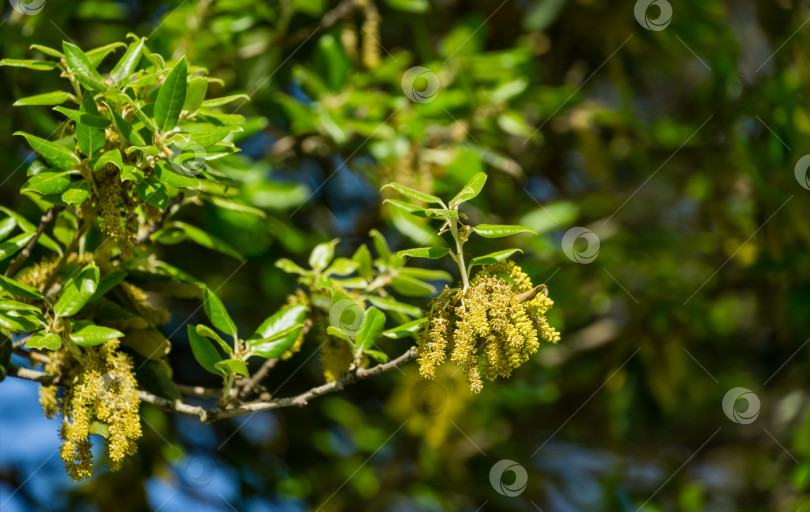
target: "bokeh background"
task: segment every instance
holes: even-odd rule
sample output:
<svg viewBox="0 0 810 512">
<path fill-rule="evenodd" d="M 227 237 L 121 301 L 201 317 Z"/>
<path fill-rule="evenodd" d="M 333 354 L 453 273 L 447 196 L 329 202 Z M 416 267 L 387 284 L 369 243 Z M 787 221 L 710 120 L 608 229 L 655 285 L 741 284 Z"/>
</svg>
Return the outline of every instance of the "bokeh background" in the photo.
<svg viewBox="0 0 810 512">
<path fill-rule="evenodd" d="M 509 239 L 525 251 L 517 260 L 536 282 L 546 282 L 556 303 L 549 320 L 563 333 L 559 346 L 545 346 L 509 380 L 486 384 L 480 396 L 472 397 L 458 374 L 446 373 L 430 387 L 419 381 L 415 364 L 296 408 L 208 424 L 143 406 L 144 432 L 138 455 L 117 474 L 100 465 L 93 479 L 75 486 L 65 475 L 57 454 L 57 422 L 44 419 L 36 399 L 36 384 L 9 378 L 0 385 L 0 510 L 230 511 L 298 510 L 481 511 L 798 511 L 810 509 L 810 349 L 810 271 L 807 166 L 795 166 L 810 150 L 810 7 L 800 0 L 679 1 L 640 2 L 608 0 L 288 0 L 269 2 L 257 0 L 46 0 L 37 14 L 25 16 L 5 1 L 0 34 L 1 57 L 30 58 L 32 42 L 57 47 L 67 38 L 87 49 L 124 39 L 128 32 L 149 37 L 150 48 L 174 59 L 184 54 L 225 83 L 215 94 L 246 92 L 253 98 L 238 113 L 254 116 L 253 135 L 240 143 L 246 180 L 242 197 L 269 212 L 266 222 L 198 206 L 182 215 L 243 251 L 248 262 L 228 280 L 240 262 L 189 244 L 160 249 L 163 258 L 216 287 L 240 325 L 253 326 L 282 304 L 296 282 L 272 265 L 281 256 L 301 262 L 316 243 L 340 236 L 339 254 L 350 255 L 377 227 L 396 250 L 416 246 L 432 235 L 427 226 L 382 207 L 379 186 L 392 180 L 433 193 L 450 195 L 478 170 L 489 173 L 488 187 L 465 211 L 475 221 L 531 224 L 541 235 Z M 56 119 L 46 107 L 12 108 L 13 100 L 61 86 L 56 75 L 4 67 L 0 71 L 0 201 L 37 220 L 39 211 L 17 192 L 26 176 L 13 170 L 32 155 L 14 130 L 48 134 Z M 274 371 L 267 386 L 282 397 L 323 382 L 314 344 L 306 344 L 300 353 Z M 178 383 L 217 384 L 193 361 L 185 339 L 176 338 L 170 358 Z M 592 262 L 579 264 L 563 252 L 563 235 L 574 227 L 587 228 L 600 240 Z M 437 77 L 439 89 L 413 102 L 403 91 L 402 76 L 412 66 L 423 66 Z M 527 487 L 516 497 L 501 494 L 516 476 L 510 471 L 491 484 L 491 468 L 505 458 L 526 469 Z M 191 301 L 172 303 L 171 331 L 199 305 Z M 751 391 L 724 412 L 723 397 L 736 386 Z M 503 248 L 499 241 L 477 240 L 469 246 L 479 252 Z M 574 256 L 595 250 L 583 236 L 570 251 Z M 383 346 L 392 355 L 406 350 L 406 339 Z M 430 84 L 428 73 L 413 84 L 418 93 Z"/>
</svg>

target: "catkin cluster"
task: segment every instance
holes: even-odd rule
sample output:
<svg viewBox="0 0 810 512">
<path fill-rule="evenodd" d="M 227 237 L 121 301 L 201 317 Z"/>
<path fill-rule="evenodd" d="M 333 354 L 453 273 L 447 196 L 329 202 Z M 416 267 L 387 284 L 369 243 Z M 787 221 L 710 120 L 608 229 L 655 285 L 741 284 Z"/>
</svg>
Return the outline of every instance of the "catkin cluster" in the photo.
<svg viewBox="0 0 810 512">
<path fill-rule="evenodd" d="M 525 294 L 533 289 L 530 279 L 514 262 L 508 261 L 485 267 L 472 280 L 466 293 L 455 289 L 447 289 L 431 302 L 429 317 L 418 340 L 418 360 L 421 375 L 426 378 L 434 378 L 437 367 L 448 359 L 462 368 L 472 392 L 481 392 L 484 377 L 490 380 L 500 377 L 508 378 L 512 371 L 526 361 L 539 347 L 539 340 L 556 343 L 560 337 L 558 332 L 549 325 L 545 315 L 554 302 L 541 292 L 527 298 Z"/>
<path fill-rule="evenodd" d="M 112 470 L 118 470 L 127 455 L 133 455 L 137 450 L 136 441 L 142 436 L 139 414 L 140 401 L 137 392 L 137 386 L 130 357 L 118 350 L 119 344 L 117 339 L 96 347 L 86 348 L 83 352 L 83 361 L 80 365 L 65 348 L 50 354 L 50 360 L 45 369 L 49 374 L 58 376 L 60 386 L 64 386 L 62 394 L 56 385 L 43 385 L 40 389 L 40 403 L 46 416 L 53 417 L 60 412 L 63 418 L 60 436 L 63 442 L 60 454 L 68 474 L 76 481 L 92 475 L 91 433 L 103 434 L 107 440 L 108 462 Z"/>
</svg>

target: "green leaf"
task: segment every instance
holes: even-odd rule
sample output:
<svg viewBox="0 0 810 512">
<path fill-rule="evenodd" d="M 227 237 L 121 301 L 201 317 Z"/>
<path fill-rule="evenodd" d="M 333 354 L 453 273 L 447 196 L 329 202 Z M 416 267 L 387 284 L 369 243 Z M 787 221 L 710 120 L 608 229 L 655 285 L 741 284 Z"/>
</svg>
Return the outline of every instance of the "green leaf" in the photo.
<svg viewBox="0 0 810 512">
<path fill-rule="evenodd" d="M 130 76 L 137 66 L 140 61 L 146 39 L 142 38 L 137 41 L 130 44 L 122 57 L 112 70 L 110 76 L 113 82 L 117 84 L 122 82 Z"/>
<path fill-rule="evenodd" d="M 80 151 L 87 156 L 91 157 L 100 149 L 105 145 L 105 132 L 101 130 L 79 123 L 76 128 L 77 139 Z M 80 111 L 88 114 L 92 116 L 100 116 L 99 112 L 92 94 L 89 92 L 85 91 L 80 108 Z"/>
<path fill-rule="evenodd" d="M 116 270 L 101 277 L 99 280 L 96 290 L 90 300 L 90 301 L 94 301 L 104 296 L 109 291 L 121 282 L 126 276 L 127 272 L 123 270 Z"/>
<path fill-rule="evenodd" d="M 422 314 L 421 308 L 406 303 L 400 302 L 392 298 L 388 297 L 369 296 L 368 301 L 379 308 L 388 311 L 401 313 L 410 316 L 418 316 Z"/>
<path fill-rule="evenodd" d="M 437 291 L 435 287 L 429 283 L 404 275 L 397 275 L 392 278 L 392 288 L 397 292 L 405 296 L 418 297 L 433 295 Z"/>
<path fill-rule="evenodd" d="M 98 171 L 108 164 L 112 164 L 120 170 L 123 170 L 123 163 L 121 154 L 119 149 L 113 148 L 102 153 L 94 163 L 93 166 L 93 171 Z"/>
<path fill-rule="evenodd" d="M 452 253 L 452 250 L 446 247 L 430 247 L 426 248 L 417 248 L 398 251 L 397 256 L 401 258 L 404 257 L 412 257 L 434 259 L 440 258 Z"/>
<path fill-rule="evenodd" d="M 62 53 L 55 49 L 50 47 L 38 44 L 31 44 L 28 49 L 39 51 L 44 54 L 59 59 L 63 58 L 64 56 Z"/>
<path fill-rule="evenodd" d="M 69 317 L 79 312 L 90 299 L 97 289 L 99 278 L 99 270 L 95 263 L 91 263 L 83 268 L 79 273 L 69 278 L 62 288 L 60 297 L 54 308 L 55 314 L 60 317 Z"/>
<path fill-rule="evenodd" d="M 168 204 L 168 194 L 165 187 L 157 178 L 151 177 L 145 177 L 140 183 L 136 182 L 135 188 L 139 196 L 148 203 L 159 208 L 164 209 Z"/>
<path fill-rule="evenodd" d="M 187 111 L 191 115 L 197 112 L 203 103 L 207 91 L 208 81 L 207 77 L 195 77 L 188 81 L 186 97 L 182 109 Z"/>
<path fill-rule="evenodd" d="M 8 329 L 14 332 L 29 332 L 41 328 L 44 322 L 40 315 L 35 315 L 30 312 L 9 310 L 11 311 L 0 311 L 0 327 Z"/>
<path fill-rule="evenodd" d="M 238 260 L 244 259 L 241 254 L 228 244 L 222 240 L 211 235 L 196 227 L 176 220 L 175 222 L 167 223 L 165 229 L 160 231 L 166 232 L 173 229 L 178 230 L 184 234 L 188 239 L 202 246 L 222 253 L 233 257 Z M 159 232 L 155 234 L 156 240 L 161 241 Z"/>
<path fill-rule="evenodd" d="M 0 288 L 14 296 L 34 300 L 40 300 L 45 297 L 35 288 L 4 276 L 0 275 Z"/>
<path fill-rule="evenodd" d="M 196 332 L 201 335 L 206 337 L 218 343 L 227 354 L 231 354 L 233 352 L 233 348 L 224 341 L 214 330 L 203 324 L 196 325 Z"/>
<path fill-rule="evenodd" d="M 355 261 L 345 258 L 336 258 L 323 273 L 328 276 L 331 275 L 345 276 L 350 274 L 357 270 L 359 264 Z"/>
<path fill-rule="evenodd" d="M 425 209 L 403 201 L 391 199 L 387 199 L 382 202 L 390 204 L 407 212 L 420 217 L 426 218 Z"/>
<path fill-rule="evenodd" d="M 364 244 L 357 249 L 351 259 L 358 263 L 358 272 L 362 277 L 369 278 L 372 276 L 372 261 L 371 254 L 367 246 Z"/>
<path fill-rule="evenodd" d="M 13 217 L 10 216 L 0 221 L 0 240 L 4 239 L 13 231 L 17 224 Z"/>
<path fill-rule="evenodd" d="M 281 357 L 294 343 L 300 334 L 302 329 L 307 310 L 305 306 L 300 304 L 283 308 L 264 320 L 251 337 L 245 341 L 248 348 L 253 352 L 268 359 Z"/>
<path fill-rule="evenodd" d="M 381 351 L 369 349 L 367 349 L 363 352 L 368 355 L 380 363 L 386 363 L 389 359 L 388 355 Z"/>
<path fill-rule="evenodd" d="M 428 218 L 440 218 L 452 223 L 458 219 L 458 212 L 454 210 L 446 209 L 426 209 L 425 213 Z"/>
<path fill-rule="evenodd" d="M 329 242 L 320 243 L 314 248 L 309 257 L 309 263 L 310 267 L 317 271 L 323 271 L 331 261 L 334 255 L 334 249 L 338 242 L 339 244 L 339 239 L 334 239 Z"/>
<path fill-rule="evenodd" d="M 93 68 L 97 68 L 110 53 L 121 47 L 126 47 L 126 44 L 121 42 L 115 42 L 94 49 L 85 53 Z"/>
<path fill-rule="evenodd" d="M 0 62 L 0 66 L 17 67 L 25 68 L 35 70 L 51 70 L 57 67 L 57 63 L 56 62 L 28 59 L 2 59 Z"/>
<path fill-rule="evenodd" d="M 207 287 L 204 287 L 204 309 L 209 319 L 214 326 L 221 331 L 233 336 L 237 338 L 237 329 L 235 324 L 228 313 L 222 302 L 216 294 Z"/>
<path fill-rule="evenodd" d="M 245 362 L 240 359 L 226 359 L 215 364 L 215 368 L 223 369 L 232 373 L 238 374 L 246 377 L 250 376 Z"/>
<path fill-rule="evenodd" d="M 422 317 L 402 325 L 383 331 L 381 335 L 393 339 L 398 339 L 417 334 L 421 330 L 422 326 L 426 321 L 428 317 Z"/>
<path fill-rule="evenodd" d="M 197 178 L 178 173 L 174 170 L 172 166 L 164 162 L 159 162 L 155 169 L 158 179 L 163 182 L 178 188 L 200 188 L 201 184 Z"/>
<path fill-rule="evenodd" d="M 35 306 L 29 304 L 7 299 L 0 299 L 0 310 L 5 310 L 28 311 L 35 312 L 41 314 L 41 310 Z"/>
<path fill-rule="evenodd" d="M 158 129 L 161 134 L 173 129 L 176 125 L 185 100 L 187 85 L 187 63 L 185 55 L 174 67 L 165 80 L 159 91 L 154 109 L 154 118 Z"/>
<path fill-rule="evenodd" d="M 189 340 L 193 355 L 203 368 L 211 373 L 222 376 L 228 373 L 224 370 L 215 366 L 222 358 L 213 344 L 206 338 L 198 334 L 193 326 L 189 323 L 187 330 Z"/>
<path fill-rule="evenodd" d="M 331 325 L 327 326 L 327 334 L 336 337 L 345 341 L 354 347 L 354 344 L 346 332 L 339 328 Z"/>
<path fill-rule="evenodd" d="M 126 141 L 133 145 L 138 146 L 146 145 L 146 143 L 142 136 L 114 110 L 108 105 L 107 106 L 112 115 L 114 124 L 118 130 L 123 136 Z"/>
<path fill-rule="evenodd" d="M 305 275 L 307 271 L 290 260 L 286 258 L 281 258 L 276 261 L 274 265 L 278 268 L 287 273 Z"/>
<path fill-rule="evenodd" d="M 386 241 L 383 235 L 376 229 L 372 229 L 369 234 L 372 238 L 373 244 L 379 258 L 384 259 L 388 259 L 392 254 Z"/>
<path fill-rule="evenodd" d="M 524 251 L 518 249 L 509 249 L 491 253 L 486 255 L 474 258 L 470 261 L 469 268 L 478 265 L 487 265 L 496 263 L 504 260 L 516 253 Z"/>
<path fill-rule="evenodd" d="M 25 348 L 30 349 L 36 349 L 41 350 L 45 349 L 53 351 L 59 350 L 62 345 L 62 340 L 60 336 L 56 334 L 50 334 L 36 333 L 27 340 L 25 344 Z"/>
<path fill-rule="evenodd" d="M 404 267 L 399 270 L 400 274 L 423 280 L 433 280 L 452 281 L 452 277 L 447 271 L 412 267 Z"/>
<path fill-rule="evenodd" d="M 47 93 L 21 98 L 14 102 L 12 106 L 23 106 L 46 105 L 59 105 L 65 102 L 70 96 L 70 94 L 64 91 L 54 91 Z"/>
<path fill-rule="evenodd" d="M 34 235 L 33 233 L 23 233 L 7 241 L 0 244 L 0 262 L 12 256 L 25 246 Z"/>
<path fill-rule="evenodd" d="M 517 225 L 500 225 L 480 224 L 472 228 L 474 232 L 486 238 L 496 238 L 503 237 L 525 232 L 529 232 L 537 235 L 536 231 L 532 227 Z"/>
<path fill-rule="evenodd" d="M 70 174 L 66 172 L 54 172 L 46 171 L 35 175 L 29 178 L 21 188 L 21 192 L 32 191 L 45 195 L 60 194 L 66 190 L 70 184 Z"/>
<path fill-rule="evenodd" d="M 69 187 L 62 193 L 61 197 L 63 201 L 70 205 L 74 205 L 81 204 L 90 197 L 91 189 L 89 183 L 83 180 L 70 183 Z"/>
<path fill-rule="evenodd" d="M 365 318 L 356 337 L 356 343 L 357 347 L 364 351 L 370 349 L 375 343 L 383 331 L 386 318 L 384 314 L 380 310 L 375 307 L 371 307 L 366 312 Z"/>
<path fill-rule="evenodd" d="M 80 158 L 63 146 L 21 131 L 17 131 L 13 135 L 20 135 L 26 138 L 31 147 L 45 159 L 50 164 L 63 170 L 70 170 L 80 163 Z"/>
<path fill-rule="evenodd" d="M 235 94 L 237 95 L 232 95 L 203 101 L 201 105 L 203 108 L 219 107 L 240 99 L 248 101 L 252 98 L 246 94 Z"/>
<path fill-rule="evenodd" d="M 61 113 L 78 124 L 82 124 L 90 127 L 102 129 L 107 128 L 112 123 L 102 115 L 95 114 L 91 114 L 78 110 L 70 109 L 59 106 L 52 109 L 60 113 Z"/>
<path fill-rule="evenodd" d="M 26 233 L 35 233 L 38 228 L 34 225 L 23 216 L 12 210 L 3 206 L 0 206 L 0 211 L 4 212 L 7 215 L 15 219 L 16 224 Z M 57 243 L 49 236 L 43 233 L 39 238 L 38 243 L 43 246 L 57 253 L 61 256 L 62 254 L 62 250 L 58 243 Z"/>
<path fill-rule="evenodd" d="M 110 89 L 107 93 L 107 97 L 119 103 L 122 102 L 127 104 L 132 109 L 136 116 L 144 125 L 149 130 L 154 133 L 158 133 L 159 131 L 154 121 L 144 113 L 138 103 L 126 94 L 116 89 Z M 116 119 L 116 123 L 118 126 L 118 122 Z"/>
<path fill-rule="evenodd" d="M 442 205 L 443 203 L 439 197 L 417 191 L 401 185 L 397 183 L 390 183 L 383 186 L 382 189 L 390 187 L 394 189 L 403 195 L 409 198 L 427 203 L 433 203 Z"/>
<path fill-rule="evenodd" d="M 486 173 L 480 172 L 475 174 L 456 196 L 450 201 L 450 208 L 456 207 L 462 203 L 476 197 L 481 191 L 487 179 Z"/>
<path fill-rule="evenodd" d="M 97 91 L 103 91 L 107 89 L 103 79 L 89 59 L 87 55 L 77 46 L 68 42 L 63 42 L 62 45 L 69 72 L 74 75 L 81 84 L 90 89 Z"/>
<path fill-rule="evenodd" d="M 75 343 L 80 346 L 86 347 L 99 345 L 114 339 L 122 338 L 124 334 L 118 330 L 98 325 L 91 324 L 85 326 L 80 329 L 75 331 L 70 334 L 70 339 Z"/>
</svg>

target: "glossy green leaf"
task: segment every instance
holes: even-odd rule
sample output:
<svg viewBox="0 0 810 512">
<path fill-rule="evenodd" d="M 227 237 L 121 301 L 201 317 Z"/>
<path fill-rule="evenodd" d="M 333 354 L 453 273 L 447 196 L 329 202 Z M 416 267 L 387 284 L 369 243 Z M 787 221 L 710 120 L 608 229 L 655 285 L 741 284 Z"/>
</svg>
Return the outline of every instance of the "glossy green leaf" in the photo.
<svg viewBox="0 0 810 512">
<path fill-rule="evenodd" d="M 206 286 L 204 289 L 204 309 L 209 319 L 214 326 L 221 331 L 235 337 L 237 336 L 237 329 L 235 324 L 228 313 L 224 305 L 217 295 Z"/>
<path fill-rule="evenodd" d="M 65 102 L 70 96 L 70 94 L 64 91 L 55 91 L 46 93 L 27 97 L 16 100 L 13 104 L 13 106 L 24 106 L 47 105 L 59 105 Z"/>
<path fill-rule="evenodd" d="M 89 198 L 91 193 L 90 184 L 83 180 L 70 183 L 69 187 L 62 193 L 61 197 L 63 201 L 70 205 L 79 205 Z"/>
<path fill-rule="evenodd" d="M 17 281 L 13 279 L 0 275 L 0 289 L 4 290 L 13 296 L 35 300 L 43 299 L 43 295 L 35 288 Z"/>
<path fill-rule="evenodd" d="M 98 325 L 91 324 L 83 327 L 71 333 L 69 338 L 78 345 L 86 347 L 99 345 L 114 339 L 122 338 L 124 334 L 118 330 Z"/>
<path fill-rule="evenodd" d="M 386 319 L 385 314 L 375 307 L 371 307 L 366 312 L 365 319 L 358 332 L 355 340 L 357 347 L 364 351 L 370 349 L 376 342 L 383 330 Z"/>
<path fill-rule="evenodd" d="M 109 291 L 116 286 L 127 276 L 127 272 L 123 270 L 116 270 L 112 272 L 100 277 L 96 290 L 90 300 L 93 301 L 102 297 Z"/>
<path fill-rule="evenodd" d="M 336 258 L 323 273 L 326 275 L 332 275 L 345 276 L 350 274 L 357 270 L 359 264 L 355 261 L 345 258 Z"/>
<path fill-rule="evenodd" d="M 390 183 L 383 186 L 382 190 L 389 187 L 394 189 L 403 195 L 411 199 L 428 203 L 443 204 L 440 198 L 403 186 L 397 183 Z"/>
<path fill-rule="evenodd" d="M 30 44 L 29 49 L 38 51 L 46 55 L 60 59 L 64 57 L 62 53 L 55 49 L 50 47 L 38 44 Z"/>
<path fill-rule="evenodd" d="M 202 324 L 196 325 L 196 332 L 201 335 L 206 337 L 215 342 L 219 344 L 226 354 L 230 354 L 233 352 L 233 348 L 221 338 L 218 333 L 209 327 Z"/>
<path fill-rule="evenodd" d="M 22 249 L 34 235 L 33 233 L 23 233 L 5 242 L 0 243 L 0 262 L 12 256 Z"/>
<path fill-rule="evenodd" d="M 187 63 L 185 55 L 174 67 L 165 80 L 159 91 L 154 109 L 154 118 L 159 132 L 164 133 L 174 128 L 176 125 L 185 100 L 187 85 Z"/>
<path fill-rule="evenodd" d="M 13 210 L 0 205 L 0 210 L 10 217 L 14 218 L 16 224 L 26 233 L 35 233 L 38 228 L 24 217 Z M 48 235 L 43 233 L 38 240 L 38 244 L 55 252 L 61 256 L 62 254 L 62 248 Z"/>
<path fill-rule="evenodd" d="M 60 317 L 69 317 L 79 312 L 90 299 L 97 289 L 99 278 L 99 270 L 95 263 L 91 263 L 83 268 L 75 275 L 69 278 L 63 285 L 59 300 L 54 307 L 55 314 Z"/>
<path fill-rule="evenodd" d="M 503 237 L 525 232 L 537 234 L 533 228 L 527 226 L 513 225 L 500 225 L 480 224 L 474 227 L 473 226 L 473 231 L 481 236 L 488 238 L 496 238 Z"/>
<path fill-rule="evenodd" d="M 80 158 L 65 147 L 33 135 L 18 131 L 13 135 L 20 135 L 26 138 L 31 147 L 45 159 L 50 164 L 63 170 L 70 170 L 80 163 Z"/>
<path fill-rule="evenodd" d="M 57 67 L 57 63 L 51 61 L 47 61 L 28 59 L 2 59 L 0 62 L 0 66 L 15 67 L 19 67 L 34 70 L 51 70 Z"/>
<path fill-rule="evenodd" d="M 97 68 L 109 54 L 122 47 L 126 47 L 126 44 L 121 42 L 114 42 L 91 50 L 86 52 L 87 57 L 93 67 Z"/>
<path fill-rule="evenodd" d="M 0 312 L 0 327 L 16 332 L 28 332 L 33 331 L 42 327 L 44 322 L 40 315 L 25 311 L 4 310 Z"/>
<path fill-rule="evenodd" d="M 142 136 L 114 110 L 108 105 L 107 106 L 111 113 L 113 118 L 113 122 L 115 126 L 122 135 L 125 140 L 131 144 L 137 146 L 144 146 L 146 143 Z"/>
<path fill-rule="evenodd" d="M 517 249 L 509 249 L 491 253 L 486 255 L 474 258 L 470 262 L 469 267 L 471 268 L 477 265 L 487 265 L 496 263 L 504 260 L 516 253 L 524 251 Z"/>
<path fill-rule="evenodd" d="M 78 110 L 70 109 L 59 106 L 52 109 L 64 115 L 78 124 L 82 124 L 89 127 L 103 129 L 110 126 L 111 122 L 103 116 L 98 114 L 92 114 Z"/>
<path fill-rule="evenodd" d="M 368 278 L 372 277 L 372 261 L 371 254 L 367 246 L 363 243 L 355 252 L 351 259 L 358 263 L 358 273 L 363 277 Z"/>
<path fill-rule="evenodd" d="M 388 355 L 381 351 L 377 350 L 369 349 L 362 351 L 371 357 L 375 360 L 380 363 L 386 363 L 389 359 Z"/>
<path fill-rule="evenodd" d="M 241 100 L 248 101 L 252 98 L 246 94 L 237 94 L 203 101 L 201 106 L 205 108 L 218 107 L 222 106 L 241 99 Z"/>
<path fill-rule="evenodd" d="M 383 336 L 393 339 L 399 339 L 418 334 L 417 333 L 422 329 L 422 325 L 426 322 L 427 318 L 426 317 L 422 317 L 407 323 L 382 332 Z"/>
<path fill-rule="evenodd" d="M 427 216 L 425 213 L 425 208 L 420 207 L 403 201 L 392 199 L 385 199 L 384 203 L 390 204 L 411 214 L 421 217 L 426 218 Z"/>
<path fill-rule="evenodd" d="M 475 198 L 481 191 L 487 179 L 486 173 L 480 172 L 475 174 L 456 196 L 450 201 L 450 207 L 453 208 L 464 202 Z"/>
<path fill-rule="evenodd" d="M 273 265 L 287 273 L 305 275 L 307 271 L 290 260 L 286 258 L 279 258 Z"/>
<path fill-rule="evenodd" d="M 196 77 L 188 80 L 186 96 L 182 109 L 192 115 L 198 111 L 204 101 L 208 85 L 208 79 L 205 77 Z"/>
<path fill-rule="evenodd" d="M 392 278 L 392 288 L 401 295 L 413 297 L 420 297 L 432 295 L 437 291 L 435 287 L 429 283 L 420 280 L 415 278 L 403 275 L 397 275 Z"/>
<path fill-rule="evenodd" d="M 57 334 L 49 334 L 42 332 L 32 335 L 26 342 L 24 348 L 41 350 L 45 349 L 53 351 L 59 350 L 62 345 L 62 338 Z"/>
<path fill-rule="evenodd" d="M 168 194 L 165 186 L 160 181 L 155 178 L 150 176 L 151 177 L 146 177 L 140 182 L 136 182 L 135 188 L 139 196 L 148 203 L 162 209 L 168 205 Z"/>
<path fill-rule="evenodd" d="M 303 327 L 303 322 L 306 316 L 306 307 L 300 304 L 283 308 L 262 322 L 253 335 L 245 342 L 250 351 L 266 358 L 277 358 L 287 352 L 299 336 Z"/>
<path fill-rule="evenodd" d="M 193 326 L 189 323 L 187 330 L 189 340 L 193 355 L 203 368 L 211 373 L 222 376 L 228 373 L 224 370 L 216 367 L 216 364 L 221 361 L 222 357 L 212 343 L 206 338 L 198 334 Z"/>
<path fill-rule="evenodd" d="M 325 269 L 333 259 L 335 246 L 339 243 L 339 239 L 334 239 L 330 241 L 318 244 L 309 255 L 309 263 L 310 267 L 317 271 L 321 271 Z"/>
<path fill-rule="evenodd" d="M 71 181 L 69 172 L 48 172 L 40 173 L 30 177 L 22 186 L 20 192 L 31 191 L 45 195 L 60 194 L 66 190 L 70 184 Z"/>
<path fill-rule="evenodd" d="M 106 164 L 111 164 L 120 170 L 123 169 L 123 163 L 121 154 L 119 149 L 113 148 L 102 153 L 93 164 L 93 170 L 97 171 L 103 168 Z"/>
<path fill-rule="evenodd" d="M 180 188 L 200 188 L 201 184 L 199 180 L 193 176 L 189 176 L 176 172 L 173 167 L 165 162 L 159 162 L 155 169 L 156 173 L 159 180 L 167 184 Z"/>
<path fill-rule="evenodd" d="M 410 257 L 434 259 L 440 258 L 452 253 L 452 250 L 446 247 L 430 247 L 426 248 L 417 248 L 398 251 L 397 256 L 401 258 L 404 257 Z"/>
<path fill-rule="evenodd" d="M 102 91 L 107 89 L 103 78 L 98 72 L 85 53 L 77 46 L 66 41 L 62 43 L 63 51 L 69 72 L 74 75 L 81 84 L 90 89 L 97 91 Z"/>
<path fill-rule="evenodd" d="M 241 375 L 245 377 L 250 377 L 246 364 L 243 360 L 239 359 L 226 359 L 215 364 L 215 368 L 223 369 L 232 373 Z"/>
<path fill-rule="evenodd" d="M 91 157 L 100 149 L 105 145 L 105 131 L 79 123 L 76 128 L 77 139 L 80 151 L 87 156 Z M 93 116 L 100 116 L 99 112 L 92 94 L 86 91 L 83 96 L 80 111 Z"/>
<path fill-rule="evenodd" d="M 130 76 L 139 64 L 146 39 L 141 37 L 139 40 L 130 44 L 122 57 L 110 73 L 111 80 L 115 83 L 120 83 Z"/>
<path fill-rule="evenodd" d="M 4 239 L 13 231 L 17 224 L 13 217 L 10 216 L 0 221 L 0 240 Z"/>
<path fill-rule="evenodd" d="M 418 316 L 422 314 L 421 308 L 406 303 L 400 302 L 390 297 L 369 296 L 368 301 L 382 310 L 401 313 L 410 316 Z"/>
<path fill-rule="evenodd" d="M 7 299 L 0 299 L 0 310 L 30 311 L 33 312 L 41 313 L 41 310 L 35 306 L 25 303 Z"/>
</svg>

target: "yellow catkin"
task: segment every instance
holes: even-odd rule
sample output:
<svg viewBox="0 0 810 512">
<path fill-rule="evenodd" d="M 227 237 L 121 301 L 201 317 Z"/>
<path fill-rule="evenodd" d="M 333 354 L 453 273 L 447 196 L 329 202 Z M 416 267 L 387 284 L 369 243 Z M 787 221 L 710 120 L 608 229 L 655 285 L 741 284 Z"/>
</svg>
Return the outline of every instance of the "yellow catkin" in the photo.
<svg viewBox="0 0 810 512">
<path fill-rule="evenodd" d="M 73 360 L 66 348 L 52 353 L 45 370 L 59 378 L 59 384 L 65 388 L 62 397 L 58 398 L 56 386 L 43 386 L 40 395 L 40 402 L 46 415 L 50 417 L 61 411 L 62 416 L 60 456 L 69 475 L 73 480 L 80 480 L 91 476 L 93 462 L 89 437 L 92 431 L 98 432 L 106 429 L 108 459 L 111 470 L 118 470 L 126 456 L 135 454 L 137 450 L 137 441 L 142 435 L 139 413 L 140 402 L 131 358 L 119 350 L 119 340 L 112 340 L 98 347 L 83 349 L 83 365 Z"/>
<path fill-rule="evenodd" d="M 560 337 L 558 332 L 548 324 L 545 314 L 554 302 L 541 292 L 529 301 L 521 301 L 519 294 L 534 289 L 531 281 L 514 262 L 508 261 L 485 267 L 472 280 L 466 293 L 456 290 L 446 290 L 431 303 L 429 319 L 423 328 L 418 343 L 418 361 L 421 375 L 426 378 L 434 378 L 437 367 L 449 356 L 451 361 L 459 366 L 467 377 L 468 386 L 475 393 L 480 392 L 483 386 L 482 375 L 490 380 L 509 377 L 513 370 L 528 360 L 529 356 L 539 349 L 539 340 L 556 343 Z"/>
<path fill-rule="evenodd" d="M 373 0 L 367 0 L 363 8 L 363 12 L 364 18 L 362 26 L 362 61 L 364 66 L 369 69 L 374 69 L 379 65 L 381 58 L 380 35 L 380 14 Z"/>
<path fill-rule="evenodd" d="M 140 315 L 151 324 L 159 326 L 164 324 L 169 321 L 170 313 L 167 309 L 154 307 L 149 302 L 147 293 L 142 289 L 123 280 L 120 285 Z"/>
</svg>

